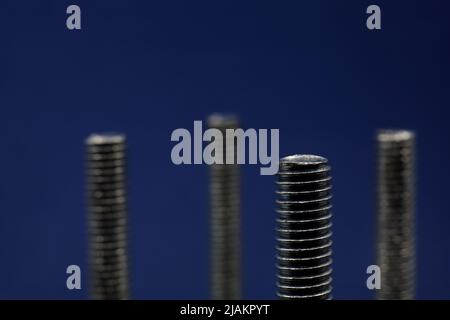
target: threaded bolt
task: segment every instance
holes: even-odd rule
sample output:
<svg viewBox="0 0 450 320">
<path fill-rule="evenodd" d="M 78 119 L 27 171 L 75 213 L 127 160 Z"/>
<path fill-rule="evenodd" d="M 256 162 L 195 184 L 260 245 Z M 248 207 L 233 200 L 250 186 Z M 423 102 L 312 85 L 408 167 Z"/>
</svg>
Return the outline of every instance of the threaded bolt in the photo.
<svg viewBox="0 0 450 320">
<path fill-rule="evenodd" d="M 216 158 L 222 158 L 224 164 L 214 164 L 210 166 L 210 206 L 211 214 L 210 218 L 211 238 L 211 298 L 217 300 L 235 300 L 241 298 L 241 277 L 240 218 L 240 174 L 239 167 L 236 163 L 236 143 L 235 139 L 226 137 L 226 129 L 235 129 L 239 127 L 239 122 L 236 117 L 232 116 L 213 114 L 208 119 L 208 127 L 220 130 L 223 136 L 223 150 L 216 150 Z M 226 164 L 226 159 L 231 157 L 228 146 L 234 145 L 234 164 Z"/>
<path fill-rule="evenodd" d="M 92 286 L 92 298 L 99 300 L 116 300 L 129 298 L 129 286 L 127 240 L 127 214 L 126 191 L 126 154 L 125 136 L 118 134 L 93 134 L 86 140 L 87 150 L 87 166 L 88 198 L 90 249 L 90 262 Z"/>
<path fill-rule="evenodd" d="M 331 199 L 331 182 L 330 167 L 326 158 L 313 155 L 293 155 L 281 159 L 278 174 L 278 191 L 277 210 L 279 217 L 277 221 L 278 227 L 277 267 L 278 271 L 277 282 L 279 299 L 331 299 L 332 288 L 331 284 L 332 280 Z"/>
<path fill-rule="evenodd" d="M 414 214 L 415 182 L 415 136 L 413 132 L 402 130 L 382 130 L 377 134 L 378 150 L 378 245 L 377 253 L 378 265 L 381 270 L 381 288 L 378 292 L 377 299 L 390 299 L 395 300 L 414 299 L 415 289 L 415 263 Z"/>
</svg>

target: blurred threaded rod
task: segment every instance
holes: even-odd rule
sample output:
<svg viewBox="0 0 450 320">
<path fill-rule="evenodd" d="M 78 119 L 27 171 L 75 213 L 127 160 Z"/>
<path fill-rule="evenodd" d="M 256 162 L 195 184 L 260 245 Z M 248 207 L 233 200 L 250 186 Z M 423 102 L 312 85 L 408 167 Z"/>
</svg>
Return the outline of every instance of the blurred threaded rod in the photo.
<svg viewBox="0 0 450 320">
<path fill-rule="evenodd" d="M 88 166 L 87 170 L 89 221 L 90 251 L 90 261 L 92 288 L 92 298 L 99 300 L 116 300 L 129 298 L 129 286 L 127 240 L 127 214 L 126 191 L 126 155 L 125 136 L 117 134 L 93 134 L 86 140 Z"/>
<path fill-rule="evenodd" d="M 223 148 L 224 152 L 217 150 L 216 158 L 222 158 L 224 164 L 214 164 L 210 166 L 210 198 L 211 214 L 210 218 L 211 238 L 211 298 L 215 300 L 221 300 L 230 299 L 235 300 L 241 298 L 241 273 L 240 266 L 241 260 L 240 237 L 240 176 L 239 167 L 236 163 L 236 142 L 231 138 L 227 140 L 226 135 L 226 129 L 236 129 L 240 125 L 236 117 L 214 114 L 208 118 L 208 127 L 220 130 L 223 136 Z M 230 157 L 229 151 L 226 147 L 227 144 L 234 145 L 234 164 L 226 164 L 226 159 Z"/>
<path fill-rule="evenodd" d="M 388 299 L 393 300 L 414 299 L 415 291 L 415 245 L 414 234 L 415 164 L 415 137 L 413 132 L 402 130 L 384 130 L 377 134 L 378 147 L 378 238 L 377 263 L 381 270 L 381 288 L 378 292 L 378 299 Z"/>
<path fill-rule="evenodd" d="M 278 211 L 278 229 L 277 265 L 278 273 L 277 277 L 278 295 L 280 299 L 331 299 L 332 283 L 331 196 L 331 182 L 330 167 L 326 158 L 310 155 L 293 155 L 281 159 L 278 174 L 278 199 L 277 203 Z"/>
</svg>

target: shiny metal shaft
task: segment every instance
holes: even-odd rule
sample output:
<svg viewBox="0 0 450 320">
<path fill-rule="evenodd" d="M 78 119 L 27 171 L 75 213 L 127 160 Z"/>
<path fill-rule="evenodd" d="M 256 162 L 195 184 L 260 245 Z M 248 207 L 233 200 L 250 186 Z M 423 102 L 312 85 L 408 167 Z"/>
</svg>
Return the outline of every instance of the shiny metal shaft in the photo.
<svg viewBox="0 0 450 320">
<path fill-rule="evenodd" d="M 99 300 L 116 300 L 129 298 L 128 252 L 127 243 L 127 214 L 126 191 L 126 151 L 125 136 L 117 134 L 93 134 L 86 140 L 87 156 L 87 177 L 90 249 L 90 273 L 92 284 L 92 298 Z"/>
<path fill-rule="evenodd" d="M 277 267 L 278 271 L 277 278 L 278 296 L 282 299 L 331 299 L 332 288 L 331 284 L 332 280 L 331 199 L 331 180 L 330 167 L 326 158 L 310 155 L 293 155 L 281 159 L 278 174 L 278 196 L 277 205 L 278 209 L 277 232 L 278 236 L 277 259 Z"/>
<path fill-rule="evenodd" d="M 399 300 L 414 298 L 415 290 L 415 238 L 414 234 L 415 206 L 415 137 L 413 132 L 402 130 L 384 130 L 379 132 L 377 136 L 378 150 L 378 220 L 377 263 L 381 270 L 381 288 L 378 292 L 377 298 Z"/>
<path fill-rule="evenodd" d="M 241 264 L 240 229 L 240 178 L 239 165 L 236 164 L 236 150 L 234 153 L 234 164 L 226 164 L 226 158 L 230 159 L 230 151 L 226 146 L 230 146 L 234 145 L 234 151 L 236 147 L 235 139 L 226 138 L 226 129 L 235 129 L 239 126 L 238 121 L 235 117 L 215 114 L 208 118 L 208 124 L 209 128 L 219 129 L 223 136 L 223 150 L 216 150 L 216 157 L 223 159 L 223 164 L 210 164 L 210 207 L 211 267 L 211 298 L 216 300 L 233 299 L 241 299 Z"/>
</svg>

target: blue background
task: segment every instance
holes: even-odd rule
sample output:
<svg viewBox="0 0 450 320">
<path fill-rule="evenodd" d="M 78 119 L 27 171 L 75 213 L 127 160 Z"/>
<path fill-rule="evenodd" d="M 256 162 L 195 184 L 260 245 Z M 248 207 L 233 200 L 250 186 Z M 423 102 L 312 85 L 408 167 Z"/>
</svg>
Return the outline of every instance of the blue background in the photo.
<svg viewBox="0 0 450 320">
<path fill-rule="evenodd" d="M 334 297 L 338 299 L 370 299 L 374 295 L 366 287 L 366 267 L 374 262 L 375 145 L 374 136 L 377 128 L 409 128 L 418 133 L 418 298 L 450 298 L 450 227 L 448 126 L 450 98 L 450 26 L 448 1 L 322 1 L 195 1 L 75 1 L 47 0 L 33 1 L 1 0 L 0 7 L 0 298 L 78 299 L 88 297 L 84 162 L 84 138 L 93 131 L 120 131 L 126 133 L 129 141 L 129 192 L 133 297 L 143 299 L 208 298 L 208 225 L 207 168 L 203 166 L 174 166 L 170 160 L 170 133 L 177 128 L 192 129 L 194 120 L 203 120 L 214 111 L 233 111 L 239 113 L 245 128 L 280 128 L 281 155 L 296 153 L 316 153 L 328 157 L 334 169 Z M 250 299 L 275 298 L 275 177 L 259 175 L 259 166 L 246 166 L 243 171 L 243 207 L 244 297 Z M 82 291 L 70 291 L 65 288 L 66 266 L 79 264 L 83 271 Z M 375 2 L 382 8 L 382 31 L 368 31 L 365 25 L 367 6 Z M 82 31 L 68 31 L 65 25 L 67 6 L 74 3 L 82 8 Z"/>
</svg>

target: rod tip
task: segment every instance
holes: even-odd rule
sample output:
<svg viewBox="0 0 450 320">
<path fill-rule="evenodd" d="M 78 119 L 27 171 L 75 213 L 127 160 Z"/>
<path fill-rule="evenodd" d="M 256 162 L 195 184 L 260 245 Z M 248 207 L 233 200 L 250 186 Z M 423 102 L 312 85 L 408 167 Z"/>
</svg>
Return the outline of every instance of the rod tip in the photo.
<svg viewBox="0 0 450 320">
<path fill-rule="evenodd" d="M 377 137 L 378 141 L 383 142 L 397 142 L 408 141 L 414 139 L 415 135 L 414 131 L 409 130 L 399 129 L 400 130 L 392 129 L 380 129 L 382 130 L 378 130 Z"/>
<path fill-rule="evenodd" d="M 125 135 L 123 134 L 111 132 L 109 133 L 94 133 L 89 136 L 86 140 L 86 144 L 91 145 L 115 144 L 116 144 L 125 142 Z"/>
<path fill-rule="evenodd" d="M 229 113 L 231 114 L 225 113 L 213 113 L 208 117 L 207 122 L 209 127 L 226 127 L 228 126 L 233 127 L 237 127 L 239 122 L 238 116 L 235 114 Z"/>
<path fill-rule="evenodd" d="M 323 164 L 328 162 L 327 159 L 321 156 L 316 155 L 304 154 L 298 154 L 294 155 L 286 156 L 279 161 L 284 164 L 296 164 L 300 165 Z"/>
</svg>

